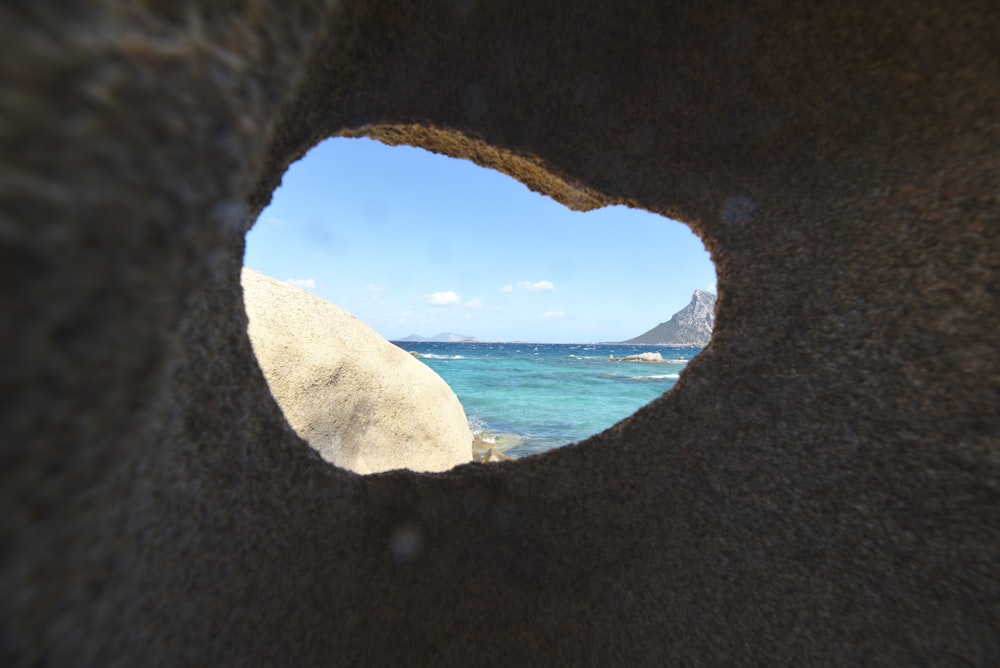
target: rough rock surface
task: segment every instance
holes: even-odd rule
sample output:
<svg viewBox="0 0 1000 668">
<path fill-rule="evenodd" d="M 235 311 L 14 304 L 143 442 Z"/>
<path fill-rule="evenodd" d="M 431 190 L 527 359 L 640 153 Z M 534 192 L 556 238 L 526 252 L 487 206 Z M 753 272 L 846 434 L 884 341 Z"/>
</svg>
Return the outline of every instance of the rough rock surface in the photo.
<svg viewBox="0 0 1000 668">
<path fill-rule="evenodd" d="M 995 0 L 962 3 L 852 0 L 834 3 L 644 0 L 462 1 L 354 0 L 126 3 L 97 0 L 87 3 L 13 2 L 0 5 L 0 273 L 0 662 L 4 665 L 402 665 L 996 665 L 1000 654 L 1000 502 L 1000 239 L 999 8 Z M 319 139 L 338 133 L 418 145 L 500 170 L 578 210 L 620 202 L 683 220 L 703 239 L 718 269 L 719 300 L 713 342 L 688 366 L 673 390 L 614 427 L 577 445 L 493 466 L 465 465 L 437 475 L 399 471 L 360 477 L 326 463 L 288 427 L 253 357 L 240 285 L 244 233 L 290 164 Z M 485 620 L 505 633 L 491 635 L 469 620 Z"/>
<path fill-rule="evenodd" d="M 714 326 L 716 296 L 698 288 L 693 294 L 691 302 L 685 307 L 673 315 L 668 321 L 661 323 L 644 334 L 624 342 L 632 344 L 656 344 L 680 346 L 698 346 L 703 347 L 709 344 Z"/>
<path fill-rule="evenodd" d="M 452 390 L 434 371 L 382 337 L 350 313 L 302 289 L 244 268 L 241 281 L 248 318 L 251 344 L 274 397 L 293 429 L 328 461 L 358 473 L 364 474 L 402 468 L 418 471 L 443 471 L 471 460 L 472 435 L 463 408 Z"/>
</svg>

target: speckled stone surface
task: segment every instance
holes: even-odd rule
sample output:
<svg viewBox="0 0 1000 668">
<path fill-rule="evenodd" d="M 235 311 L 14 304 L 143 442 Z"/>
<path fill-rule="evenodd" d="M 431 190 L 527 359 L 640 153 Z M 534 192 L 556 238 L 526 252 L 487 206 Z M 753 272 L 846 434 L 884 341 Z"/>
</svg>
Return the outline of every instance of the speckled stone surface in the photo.
<svg viewBox="0 0 1000 668">
<path fill-rule="evenodd" d="M 122 3 L 11 2 L 0 6 L 0 658 L 3 665 L 862 665 L 995 665 L 1000 662 L 1000 51 L 1000 9 L 995 2 L 789 2 L 384 0 Z M 244 233 L 291 161 L 330 135 L 368 135 L 390 143 L 412 143 L 499 169 L 576 209 L 626 202 L 685 221 L 702 237 L 718 268 L 719 298 L 714 339 L 669 394 L 587 442 L 533 458 L 430 474 L 353 475 L 323 462 L 285 423 L 251 354 L 239 285 Z"/>
</svg>

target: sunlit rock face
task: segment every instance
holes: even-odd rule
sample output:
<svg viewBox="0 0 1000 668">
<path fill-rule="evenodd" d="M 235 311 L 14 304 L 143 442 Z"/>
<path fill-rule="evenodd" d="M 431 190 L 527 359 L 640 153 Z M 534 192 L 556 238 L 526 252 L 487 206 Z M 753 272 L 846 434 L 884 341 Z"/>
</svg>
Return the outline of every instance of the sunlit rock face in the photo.
<svg viewBox="0 0 1000 668">
<path fill-rule="evenodd" d="M 1000 527 L 997 388 L 1000 144 L 996 3 L 975 0 L 957 9 L 909 3 L 680 3 L 660 0 L 545 2 L 366 1 L 269 3 L 249 1 L 236 9 L 214 3 L 90 3 L 70 9 L 1 8 L 0 183 L 0 374 L 3 465 L 0 470 L 0 651 L 4 665 L 199 665 L 598 664 L 920 665 L 996 663 Z M 719 298 L 712 344 L 690 364 L 673 391 L 601 435 L 538 457 L 435 474 L 399 472 L 359 477 L 323 461 L 287 424 L 252 353 L 241 290 L 242 236 L 290 164 L 320 138 L 341 134 L 419 145 L 503 171 L 577 210 L 621 202 L 684 220 L 702 237 L 718 268 Z"/>
<path fill-rule="evenodd" d="M 245 268 L 241 280 L 249 322 L 248 331 L 252 347 L 274 397 L 293 429 L 328 461 L 362 475 L 389 470 L 442 471 L 472 460 L 472 436 L 465 413 L 455 393 L 435 372 L 402 349 L 389 342 L 350 313 L 302 289 Z"/>
<path fill-rule="evenodd" d="M 677 346 L 707 346 L 710 342 L 714 324 L 716 296 L 704 290 L 696 289 L 693 294 L 690 303 L 667 320 L 646 332 L 623 343 L 672 345 Z"/>
</svg>

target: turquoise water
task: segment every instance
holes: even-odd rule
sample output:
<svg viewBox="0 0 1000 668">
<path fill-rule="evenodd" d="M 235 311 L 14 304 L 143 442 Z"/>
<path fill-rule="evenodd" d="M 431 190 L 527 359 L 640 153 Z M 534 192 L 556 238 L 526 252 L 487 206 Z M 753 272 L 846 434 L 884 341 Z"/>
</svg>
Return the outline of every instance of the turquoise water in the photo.
<svg viewBox="0 0 1000 668">
<path fill-rule="evenodd" d="M 673 387 L 681 370 L 701 349 L 644 345 L 398 342 L 398 347 L 421 354 L 419 359 L 438 373 L 453 389 L 465 409 L 473 432 L 481 434 L 487 441 L 495 440 L 510 456 L 525 456 L 584 439 L 607 428 Z M 621 362 L 609 360 L 644 352 L 660 352 L 665 362 Z"/>
</svg>

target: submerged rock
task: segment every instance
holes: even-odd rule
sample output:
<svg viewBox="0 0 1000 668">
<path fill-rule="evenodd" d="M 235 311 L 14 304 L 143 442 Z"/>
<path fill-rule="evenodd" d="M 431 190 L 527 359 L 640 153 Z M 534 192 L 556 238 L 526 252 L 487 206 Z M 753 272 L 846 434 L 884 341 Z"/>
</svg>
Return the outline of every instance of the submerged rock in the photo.
<svg viewBox="0 0 1000 668">
<path fill-rule="evenodd" d="M 482 463 L 504 461 L 512 461 L 516 459 L 515 457 L 508 455 L 493 447 L 490 447 L 484 454 L 481 460 Z"/>
<path fill-rule="evenodd" d="M 243 269 L 242 280 L 252 346 L 273 394 L 293 429 L 328 461 L 358 473 L 371 473 L 402 468 L 420 471 L 442 471 L 471 460 L 472 435 L 463 409 L 451 388 L 428 367 L 385 339 L 350 313 L 306 291 L 248 269 Z"/>
</svg>

